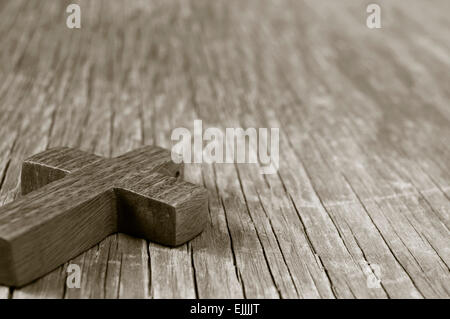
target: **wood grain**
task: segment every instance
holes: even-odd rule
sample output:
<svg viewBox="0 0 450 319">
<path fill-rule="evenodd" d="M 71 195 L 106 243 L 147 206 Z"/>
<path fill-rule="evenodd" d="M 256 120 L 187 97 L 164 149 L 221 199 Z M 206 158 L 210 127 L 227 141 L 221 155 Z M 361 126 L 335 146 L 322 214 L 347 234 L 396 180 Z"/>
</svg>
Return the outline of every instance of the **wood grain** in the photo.
<svg viewBox="0 0 450 319">
<path fill-rule="evenodd" d="M 26 157 L 53 147 L 68 146 L 111 158 L 150 143 L 170 149 L 172 129 L 180 127 L 192 128 L 193 119 L 203 119 L 203 127 L 280 127 L 280 167 L 278 174 L 261 176 L 258 167 L 250 165 L 196 164 L 185 167 L 185 180 L 208 188 L 209 201 L 205 232 L 190 242 L 173 249 L 122 234 L 113 235 L 69 262 L 82 266 L 82 288 L 70 289 L 65 286 L 67 263 L 30 285 L 17 289 L 0 288 L 1 298 L 349 298 L 450 298 L 450 172 L 449 43 L 449 1 L 377 1 L 381 8 L 382 29 L 366 28 L 366 3 L 351 1 L 202 1 L 78 1 L 82 10 L 82 29 L 73 31 L 65 27 L 65 2 L 48 1 L 0 1 L 0 7 L 0 119 L 0 201 L 6 205 L 19 195 L 21 163 Z M 372 289 L 368 281 L 379 276 L 382 284 Z"/>
<path fill-rule="evenodd" d="M 171 246 L 177 246 L 193 238 L 203 230 L 207 201 L 206 194 L 202 188 L 177 179 L 182 173 L 182 165 L 172 162 L 171 152 L 158 147 L 146 146 L 112 159 L 108 160 L 66 148 L 56 148 L 44 151 L 24 161 L 22 172 L 22 190 L 26 195 L 0 209 L 0 250 L 3 256 L 0 269 L 0 282 L 12 286 L 21 286 L 48 272 L 99 242 L 112 233 L 121 232 Z"/>
</svg>

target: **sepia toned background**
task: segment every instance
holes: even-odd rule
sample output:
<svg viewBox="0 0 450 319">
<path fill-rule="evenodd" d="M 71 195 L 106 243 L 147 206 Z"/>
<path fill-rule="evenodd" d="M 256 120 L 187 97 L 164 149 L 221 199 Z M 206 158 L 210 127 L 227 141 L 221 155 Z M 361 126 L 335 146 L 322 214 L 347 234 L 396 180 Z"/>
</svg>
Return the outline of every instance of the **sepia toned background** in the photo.
<svg viewBox="0 0 450 319">
<path fill-rule="evenodd" d="M 234 1 L 179 0 L 149 1 L 62 1 L 0 0 L 0 205 L 18 197 L 21 160 L 53 146 L 70 146 L 105 156 L 116 156 L 146 143 L 171 148 L 170 134 L 175 127 L 192 127 L 194 118 L 203 120 L 204 127 L 280 127 L 280 169 L 276 175 L 260 175 L 257 165 L 191 164 L 186 169 L 187 180 L 205 186 L 209 192 L 209 217 L 206 230 L 198 237 L 179 248 L 169 248 L 121 234 L 113 235 L 70 262 L 82 266 L 81 289 L 66 288 L 67 264 L 20 290 L 0 286 L 0 298 L 430 298 L 450 298 L 450 40 L 450 1 L 377 1 L 381 8 L 382 29 L 368 29 L 366 23 L 368 1 L 270 1 L 266 0 Z M 71 2 L 81 4 L 81 29 L 66 28 L 66 8 Z"/>
</svg>

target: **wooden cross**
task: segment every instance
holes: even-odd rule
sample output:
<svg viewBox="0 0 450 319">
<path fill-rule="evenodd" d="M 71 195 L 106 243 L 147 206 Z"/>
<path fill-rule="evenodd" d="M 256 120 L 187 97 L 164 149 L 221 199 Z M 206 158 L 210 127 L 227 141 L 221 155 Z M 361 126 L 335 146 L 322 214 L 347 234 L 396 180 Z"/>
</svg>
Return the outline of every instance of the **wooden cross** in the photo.
<svg viewBox="0 0 450 319">
<path fill-rule="evenodd" d="M 12 286 L 21 286 L 45 274 L 95 245 L 112 233 L 121 232 L 171 246 L 176 246 L 184 243 L 199 234 L 204 228 L 208 206 L 207 192 L 204 188 L 180 180 L 183 175 L 183 165 L 172 162 L 170 151 L 154 146 L 148 146 L 130 152 L 115 158 L 107 159 L 70 148 L 57 148 L 42 152 L 28 159 L 23 163 L 21 181 L 22 193 L 26 195 L 15 201 L 0 208 L 0 284 Z"/>
</svg>

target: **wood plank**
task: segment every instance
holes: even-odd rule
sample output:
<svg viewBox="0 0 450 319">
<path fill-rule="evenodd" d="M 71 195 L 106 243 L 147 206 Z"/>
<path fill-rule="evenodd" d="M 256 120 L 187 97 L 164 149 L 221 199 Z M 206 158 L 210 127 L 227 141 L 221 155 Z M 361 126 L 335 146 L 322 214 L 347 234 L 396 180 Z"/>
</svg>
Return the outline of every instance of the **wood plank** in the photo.
<svg viewBox="0 0 450 319">
<path fill-rule="evenodd" d="M 331 157 L 329 156 L 336 157 L 339 153 L 338 149 L 339 150 L 343 150 L 342 149 L 348 148 L 349 144 L 351 145 L 350 140 L 354 138 L 359 135 L 347 136 L 346 135 L 346 140 L 337 138 L 339 137 L 336 131 L 334 131 L 330 134 L 326 134 L 330 136 L 329 139 L 328 144 L 332 143 L 337 146 L 331 153 L 332 154 L 326 154 L 323 156 L 323 160 L 324 160 Z M 364 165 L 365 160 L 360 160 L 356 162 L 354 149 L 351 149 L 351 153 L 349 153 L 345 159 L 346 163 L 348 164 L 352 163 L 350 159 L 350 157 L 353 161 L 353 163 L 359 163 L 357 164 L 359 165 Z M 392 195 L 392 191 L 388 191 L 384 196 L 382 200 L 384 204 L 388 200 L 391 193 Z M 393 223 L 395 225 L 400 225 L 404 224 L 405 226 L 403 227 L 407 227 L 407 222 L 405 225 L 405 221 L 396 219 Z M 351 175 L 347 175 L 352 177 L 358 174 L 354 166 L 351 170 Z M 368 184 L 374 185 L 383 184 L 383 182 L 375 182 L 375 180 L 371 182 Z M 328 123 L 327 125 L 323 126 L 323 127 L 327 128 L 331 128 L 333 127 L 332 123 Z M 420 240 L 410 238 L 409 240 L 413 241 L 414 240 L 418 245 L 420 242 Z M 364 172 L 370 171 L 370 166 L 368 167 L 364 166 Z M 437 260 L 431 263 L 435 265 L 439 265 L 439 262 Z M 445 242 L 445 237 L 444 237 L 437 241 L 441 242 Z M 329 185 L 329 181 L 324 189 L 328 191 Z M 361 180 L 367 181 L 368 177 L 364 176 Z M 326 151 L 326 150 L 330 146 L 326 146 L 322 149 Z M 437 295 L 441 295 L 446 293 L 442 291 Z M 345 115 L 349 118 L 351 118 L 348 113 Z M 356 190 L 357 193 L 359 193 L 363 190 Z M 391 231 L 390 230 L 389 234 L 393 234 L 395 232 Z M 417 270 L 417 274 L 418 276 L 421 271 Z M 331 67 L 333 66 L 327 66 L 327 71 Z M 386 171 L 386 168 L 384 164 L 383 170 Z M 315 174 L 317 174 L 318 170 L 314 170 Z M 341 204 L 345 204 L 346 200 L 344 200 Z M 321 120 L 326 120 L 326 118 L 321 118 Z M 306 150 L 308 153 L 312 151 L 310 150 Z M 347 201 L 350 203 L 353 201 L 349 200 Z M 384 208 L 383 211 L 386 211 L 387 208 Z M 334 79 L 333 83 L 337 83 L 335 81 Z M 442 278 L 446 278 L 446 277 L 443 273 L 444 277 Z M 380 151 L 379 149 L 380 153 L 382 153 L 381 149 Z M 373 210 L 376 207 L 372 207 Z M 427 292 L 431 293 L 431 290 Z M 424 287 L 426 288 L 426 283 Z M 371 191 L 375 191 L 374 189 Z M 342 140 L 342 143 L 338 143 L 341 142 Z M 320 133 L 323 134 L 323 132 Z M 353 184 L 352 181 L 351 184 Z M 342 82 L 337 82 L 340 83 Z M 339 101 L 341 100 L 340 98 Z M 425 262 L 427 261 L 422 261 Z"/>
<path fill-rule="evenodd" d="M 47 105 L 48 101 L 47 93 L 47 89 L 52 92 L 50 85 L 56 80 L 53 74 L 47 73 L 37 76 L 36 72 L 39 68 L 48 69 L 52 62 L 49 56 L 42 59 L 29 68 L 28 77 L 23 76 L 28 73 L 18 72 L 15 73 L 16 78 L 11 80 L 11 84 L 18 83 L 17 90 L 12 92 L 17 95 L 3 95 L 6 99 L 1 103 L 7 105 L 11 105 L 11 111 L 5 114 L 6 116 L 2 118 L 2 127 L 13 132 L 16 131 L 17 135 L 11 134 L 12 137 L 16 136 L 16 140 L 12 142 L 11 146 L 10 163 L 5 171 L 1 188 L 2 192 L 2 202 L 6 203 L 11 201 L 18 195 L 19 185 L 18 185 L 21 161 L 33 152 L 39 151 L 45 149 L 46 137 L 48 130 L 51 125 L 51 117 L 52 107 L 47 108 L 42 112 L 43 105 Z M 35 50 L 39 42 L 44 40 L 41 35 L 37 35 L 33 32 L 34 28 L 29 28 L 30 25 L 36 24 L 38 20 L 34 19 L 30 19 L 27 23 L 22 23 L 20 28 L 16 28 L 16 24 L 14 24 L 14 31 L 9 35 L 14 36 L 14 32 L 21 32 L 20 43 L 16 48 L 15 52 L 10 57 L 11 59 L 6 65 L 10 68 L 30 67 L 30 63 L 24 55 L 24 50 Z M 37 126 L 31 126 L 32 121 L 42 124 Z M 55 48 L 56 43 L 50 43 L 49 48 Z M 30 103 L 36 106 L 30 111 L 29 109 Z M 20 15 L 14 15 L 15 19 L 20 19 Z M 27 85 L 21 86 L 20 81 Z"/>
<path fill-rule="evenodd" d="M 315 174 L 319 171 L 321 170 L 314 169 L 313 172 L 314 170 L 314 174 Z M 329 187 L 328 183 L 327 185 L 327 189 Z"/>
<path fill-rule="evenodd" d="M 315 250 L 312 255 L 312 260 L 314 260 L 313 265 L 316 264 L 316 271 L 322 272 L 322 277 L 321 279 L 319 274 L 317 279 L 318 283 L 322 281 L 324 285 L 326 286 L 322 287 L 324 295 L 326 296 L 332 296 L 331 291 L 329 287 L 329 281 L 326 277 L 324 272 L 319 270 L 320 269 L 321 269 L 320 262 L 317 265 L 317 260 L 314 258 L 315 254 Z M 230 91 L 237 90 L 237 88 L 233 82 L 232 85 L 221 90 L 226 91 Z M 233 117 L 232 114 L 235 114 L 239 112 L 239 110 L 232 110 L 228 112 L 227 116 L 229 116 Z M 236 63 L 235 61 L 230 61 L 228 67 L 229 70 L 233 70 L 232 65 Z M 291 223 L 298 219 L 298 218 L 295 213 L 295 219 L 294 220 L 291 216 L 290 221 Z M 233 106 L 233 101 L 228 101 L 227 106 L 228 104 L 228 109 L 232 104 Z M 264 250 L 266 253 L 270 253 L 270 248 L 269 250 L 266 246 Z M 240 59 L 242 62 L 242 56 L 239 56 L 235 59 Z M 260 221 L 255 225 L 260 225 L 263 223 Z M 275 267 L 275 264 L 273 262 L 269 265 Z M 226 79 L 222 79 L 222 83 L 226 82 L 227 84 Z M 220 120 L 216 122 L 218 122 L 223 123 L 223 119 Z M 288 162 L 292 162 L 292 163 L 296 162 L 295 160 L 291 160 Z M 249 118 L 255 119 L 254 118 L 256 117 L 249 116 Z M 294 207 L 291 207 L 292 211 L 294 211 L 295 212 Z M 244 189 L 249 189 L 246 187 L 241 187 Z M 236 77 L 232 80 L 235 80 L 239 77 Z M 254 182 L 255 178 L 254 176 L 252 180 Z M 238 86 L 242 87 L 242 83 Z M 258 110 L 258 112 L 264 111 L 262 110 Z M 286 155 L 284 155 L 285 160 L 286 159 Z M 289 241 L 293 243 L 294 240 Z M 246 172 L 249 169 L 245 169 Z M 305 239 L 303 239 L 303 242 L 305 242 Z M 361 270 L 359 272 L 362 274 Z M 311 279 L 308 280 L 311 282 Z M 251 115 L 255 116 L 255 114 Z M 230 181 L 226 182 L 230 183 Z M 326 228 L 328 227 L 324 227 L 322 228 Z M 229 49 L 232 50 L 233 48 Z M 244 126 L 248 126 L 248 123 L 247 125 Z M 229 44 L 226 45 L 229 46 Z M 248 183 L 247 186 L 249 186 Z M 355 272 L 358 273 L 358 271 Z M 223 58 L 222 61 L 223 63 Z"/>
<path fill-rule="evenodd" d="M 120 154 L 147 143 L 171 147 L 170 134 L 174 127 L 192 127 L 193 119 L 203 119 L 205 127 L 281 127 L 279 174 L 261 176 L 256 165 L 194 164 L 187 168 L 186 179 L 206 186 L 209 193 L 209 225 L 202 235 L 180 248 L 170 249 L 123 235 L 113 235 L 71 262 L 82 266 L 82 289 L 66 289 L 66 265 L 26 287 L 12 291 L 12 298 L 123 298 L 219 297 L 322 298 L 363 297 L 394 298 L 449 297 L 450 253 L 446 244 L 450 238 L 450 149 L 445 137 L 450 135 L 449 89 L 448 58 L 448 1 L 438 0 L 431 6 L 422 2 L 380 1 L 383 29 L 372 30 L 365 27 L 365 5 L 345 0 L 338 4 L 310 0 L 301 2 L 283 1 L 276 5 L 269 1 L 217 2 L 184 1 L 115 3 L 81 1 L 83 16 L 82 33 L 59 26 L 65 3 L 43 1 L 36 5 L 28 1 L 9 1 L 1 6 L 0 46 L 9 49 L 0 51 L 0 136 L 0 200 L 4 205 L 18 196 L 21 160 L 51 146 L 72 146 L 104 156 Z M 377 265 L 381 270 L 381 288 L 370 288 L 367 283 L 378 276 Z M 9 289 L 0 287 L 0 298 L 10 298 Z"/>
<path fill-rule="evenodd" d="M 221 165 L 214 165 L 202 174 L 205 180 L 214 179 L 215 183 L 214 187 L 219 195 L 224 212 L 236 265 L 238 277 L 242 284 L 244 296 L 256 298 L 279 298 L 279 289 L 273 282 L 273 272 L 270 267 L 265 251 L 252 219 L 240 186 L 239 178 L 236 169 L 233 165 Z M 207 81 L 194 81 L 205 73 L 201 65 L 202 58 L 209 58 L 191 54 L 186 62 L 187 73 L 185 94 L 191 98 L 187 104 L 191 109 L 191 119 L 198 117 L 203 119 L 205 125 L 212 124 L 217 127 L 223 128 L 227 121 L 222 121 L 220 125 L 215 121 L 216 115 L 220 114 L 220 110 L 202 112 L 203 106 L 214 107 L 214 99 L 217 95 L 213 88 L 209 87 Z M 290 291 L 286 291 L 286 296 L 297 296 L 291 282 Z M 278 249 L 275 253 L 270 252 L 270 257 L 273 261 L 276 256 L 280 256 Z M 185 123 L 186 127 L 192 127 L 192 119 L 190 123 Z M 201 92 L 200 96 L 192 93 L 193 92 Z M 272 245 L 276 242 L 272 236 Z M 275 271 L 279 271 L 274 264 Z"/>
</svg>

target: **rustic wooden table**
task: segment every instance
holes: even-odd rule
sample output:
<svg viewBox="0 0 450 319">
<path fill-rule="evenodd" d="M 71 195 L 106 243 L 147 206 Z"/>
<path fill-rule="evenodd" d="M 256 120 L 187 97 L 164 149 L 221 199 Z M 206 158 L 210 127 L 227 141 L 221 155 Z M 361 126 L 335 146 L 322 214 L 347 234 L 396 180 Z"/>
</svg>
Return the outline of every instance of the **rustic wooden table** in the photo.
<svg viewBox="0 0 450 319">
<path fill-rule="evenodd" d="M 21 160 L 53 146 L 72 146 L 104 156 L 115 156 L 147 143 L 171 148 L 170 132 L 177 127 L 192 127 L 193 119 L 202 119 L 204 127 L 280 127 L 280 167 L 278 174 L 260 175 L 257 165 L 197 164 L 187 166 L 187 180 L 203 185 L 210 191 L 208 228 L 198 238 L 174 250 L 121 234 L 112 236 L 70 262 L 82 267 L 81 289 L 66 288 L 67 264 L 20 290 L 0 286 L 0 298 L 243 298 L 413 298 L 450 296 L 450 85 L 449 1 L 377 1 L 381 8 L 382 29 L 366 28 L 366 3 L 357 1 L 112 1 L 81 1 L 82 29 L 67 29 L 65 8 L 71 1 L 0 1 L 0 169 L 1 205 L 18 197 Z"/>
</svg>

